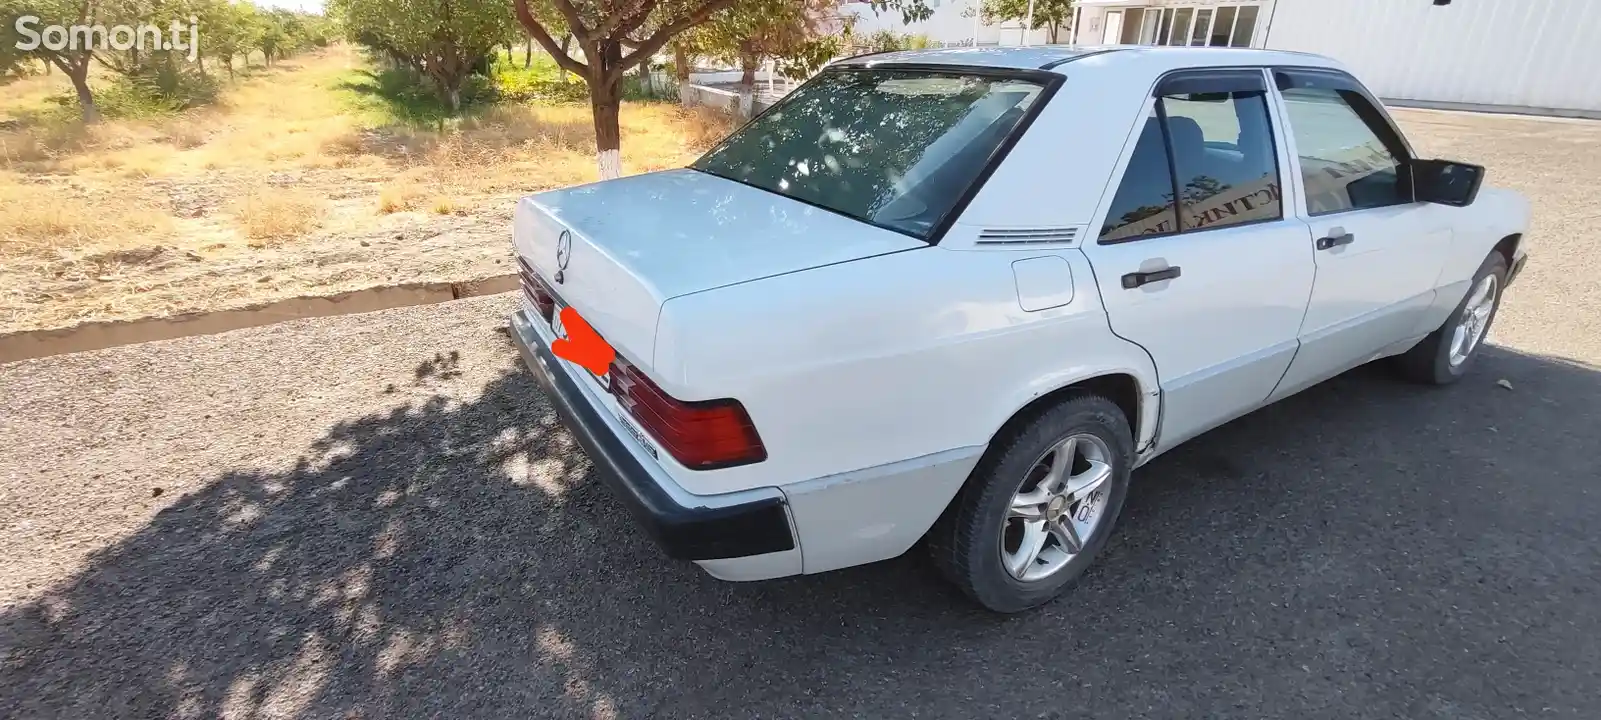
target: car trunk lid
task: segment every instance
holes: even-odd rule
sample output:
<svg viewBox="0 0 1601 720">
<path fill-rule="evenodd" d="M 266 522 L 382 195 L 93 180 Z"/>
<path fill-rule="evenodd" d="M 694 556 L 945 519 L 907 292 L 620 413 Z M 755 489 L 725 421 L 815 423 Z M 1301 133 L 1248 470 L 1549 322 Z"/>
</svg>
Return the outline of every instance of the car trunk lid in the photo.
<svg viewBox="0 0 1601 720">
<path fill-rule="evenodd" d="M 548 283 L 563 304 L 572 306 L 614 347 L 636 365 L 649 368 L 661 306 L 673 297 L 831 264 L 927 246 L 921 240 L 860 222 L 795 200 L 693 170 L 673 170 L 535 194 L 519 200 L 514 217 L 514 245 L 518 256 Z"/>
</svg>

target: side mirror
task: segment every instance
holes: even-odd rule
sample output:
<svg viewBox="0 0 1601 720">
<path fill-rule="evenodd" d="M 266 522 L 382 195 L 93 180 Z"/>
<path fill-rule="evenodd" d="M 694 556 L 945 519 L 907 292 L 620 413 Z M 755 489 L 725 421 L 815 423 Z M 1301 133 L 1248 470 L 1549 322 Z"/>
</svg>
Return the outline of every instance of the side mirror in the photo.
<svg viewBox="0 0 1601 720">
<path fill-rule="evenodd" d="M 1486 170 L 1482 166 L 1445 160 L 1415 160 L 1412 164 L 1412 174 L 1417 200 L 1427 202 L 1459 207 L 1470 205 L 1476 199 Z"/>
</svg>

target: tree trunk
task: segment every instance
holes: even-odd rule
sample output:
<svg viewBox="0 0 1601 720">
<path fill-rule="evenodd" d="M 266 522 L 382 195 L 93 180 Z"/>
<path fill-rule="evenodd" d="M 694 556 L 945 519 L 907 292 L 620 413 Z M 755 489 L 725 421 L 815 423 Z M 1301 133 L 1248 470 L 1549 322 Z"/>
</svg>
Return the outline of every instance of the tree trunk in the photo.
<svg viewBox="0 0 1601 720">
<path fill-rule="evenodd" d="M 527 42 L 525 51 L 524 70 L 531 68 L 531 63 L 534 41 L 530 38 Z"/>
<path fill-rule="evenodd" d="M 204 63 L 204 57 L 197 48 L 196 51 L 196 61 L 199 73 L 202 77 L 206 77 L 206 71 Z"/>
<path fill-rule="evenodd" d="M 1053 23 L 1048 26 L 1048 43 L 1053 44 L 1057 44 L 1060 29 L 1060 25 L 1056 23 Z"/>
<path fill-rule="evenodd" d="M 442 72 L 429 72 L 429 78 L 435 86 L 438 99 L 454 114 L 460 110 L 460 87 L 463 77 L 452 77 Z"/>
<path fill-rule="evenodd" d="M 681 104 L 688 105 L 690 96 L 689 79 L 690 70 L 689 65 L 690 59 L 683 45 L 674 42 L 674 69 L 675 79 L 678 84 L 679 97 Z"/>
<path fill-rule="evenodd" d="M 738 114 L 741 119 L 750 119 L 754 113 L 754 88 L 758 63 L 758 57 L 753 53 L 744 51 L 741 55 L 741 62 L 742 74 L 739 86 L 739 93 Z"/>
<path fill-rule="evenodd" d="M 76 92 L 77 98 L 80 105 L 82 121 L 86 124 L 93 124 L 99 122 L 101 117 L 95 104 L 91 90 L 87 82 L 88 64 L 86 61 L 81 68 L 62 67 L 63 71 L 68 75 Z"/>
<path fill-rule="evenodd" d="M 592 66 L 593 70 L 589 81 L 593 121 L 596 136 L 597 162 L 600 179 L 607 180 L 620 177 L 620 75 L 612 75 L 609 79 L 604 68 Z"/>
</svg>

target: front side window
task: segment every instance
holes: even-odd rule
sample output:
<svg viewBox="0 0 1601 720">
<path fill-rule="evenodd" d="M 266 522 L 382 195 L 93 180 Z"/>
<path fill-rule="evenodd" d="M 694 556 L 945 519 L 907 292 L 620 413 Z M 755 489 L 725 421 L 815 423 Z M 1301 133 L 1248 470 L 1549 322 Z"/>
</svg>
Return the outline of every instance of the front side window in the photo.
<svg viewBox="0 0 1601 720">
<path fill-rule="evenodd" d="M 1265 92 L 1252 91 L 1162 96 L 1147 118 L 1099 235 L 1103 242 L 1114 242 L 1143 236 L 1198 231 L 1282 218 L 1281 186 Z"/>
<path fill-rule="evenodd" d="M 1298 77 L 1279 73 L 1279 82 L 1286 105 L 1289 125 L 1294 137 L 1307 197 L 1308 213 L 1313 216 L 1409 203 L 1413 201 L 1409 178 L 1405 176 L 1401 151 L 1384 142 L 1374 123 L 1383 124 L 1377 117 L 1378 111 L 1360 92 L 1338 86 L 1338 80 L 1325 83 L 1314 77 Z"/>
<path fill-rule="evenodd" d="M 825 71 L 692 164 L 692 168 L 812 204 L 872 224 L 926 240 L 984 170 L 996 150 L 1011 135 L 1045 88 L 1041 83 L 1024 78 L 941 71 L 853 68 Z"/>
</svg>

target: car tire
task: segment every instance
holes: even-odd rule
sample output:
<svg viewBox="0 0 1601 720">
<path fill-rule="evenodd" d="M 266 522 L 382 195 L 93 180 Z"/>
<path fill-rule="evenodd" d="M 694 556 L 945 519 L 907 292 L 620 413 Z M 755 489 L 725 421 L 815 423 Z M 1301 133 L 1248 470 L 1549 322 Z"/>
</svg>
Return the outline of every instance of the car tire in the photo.
<svg viewBox="0 0 1601 720">
<path fill-rule="evenodd" d="M 1090 564 L 1109 538 L 1127 494 L 1134 457 L 1134 442 L 1128 419 L 1115 402 L 1087 392 L 1069 396 L 1000 435 L 928 535 L 928 550 L 941 573 L 972 599 L 992 611 L 1015 614 L 1057 598 Z M 1024 542 L 1037 535 L 1042 526 L 1049 537 L 1034 560 L 1025 560 Z M 1035 506 L 1017 509 L 1034 497 L 1053 497 Z M 1046 487 L 1053 473 L 1061 483 L 1057 491 Z M 1076 501 L 1068 495 L 1074 484 L 1084 489 Z M 1058 491 L 1068 499 L 1060 508 L 1052 493 Z M 1087 526 L 1079 526 L 1078 519 L 1094 513 Z M 1058 466 L 1058 455 L 1069 458 Z M 1077 542 L 1078 552 L 1067 551 Z M 1055 472 L 1063 464 L 1070 469 Z"/>
<path fill-rule="evenodd" d="M 1393 365 L 1404 378 L 1418 383 L 1434 385 L 1449 385 L 1461 379 L 1470 369 L 1478 356 L 1498 311 L 1508 272 L 1508 262 L 1500 252 L 1492 252 L 1482 263 L 1460 303 L 1442 325 L 1407 352 L 1395 357 Z M 1464 352 L 1457 336 L 1460 329 L 1463 340 L 1471 340 Z M 1474 312 L 1478 312 L 1477 321 L 1463 322 Z M 1488 287 L 1488 297 L 1481 299 L 1481 293 Z"/>
</svg>

